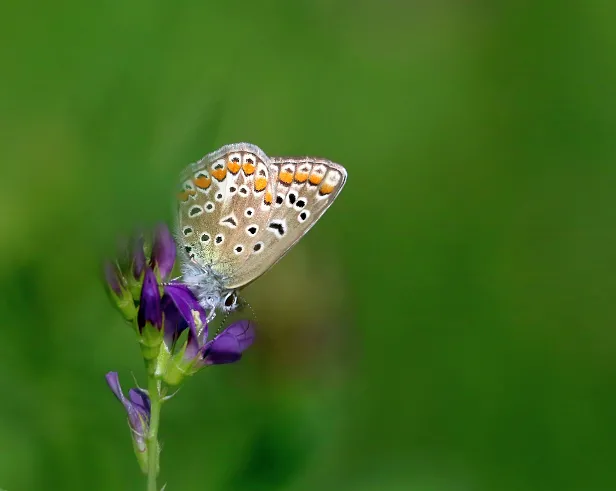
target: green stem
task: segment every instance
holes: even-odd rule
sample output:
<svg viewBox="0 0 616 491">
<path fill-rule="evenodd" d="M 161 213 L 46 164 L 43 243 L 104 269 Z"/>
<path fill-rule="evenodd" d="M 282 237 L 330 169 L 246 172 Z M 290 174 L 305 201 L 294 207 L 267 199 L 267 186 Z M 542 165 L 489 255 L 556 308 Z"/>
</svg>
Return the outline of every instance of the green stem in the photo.
<svg viewBox="0 0 616 491">
<path fill-rule="evenodd" d="M 153 374 L 148 374 L 148 390 L 151 406 L 151 410 L 149 430 L 147 438 L 148 460 L 147 487 L 147 491 L 158 491 L 156 481 L 159 468 L 159 457 L 158 430 L 160 418 L 161 401 L 160 384 Z"/>
</svg>

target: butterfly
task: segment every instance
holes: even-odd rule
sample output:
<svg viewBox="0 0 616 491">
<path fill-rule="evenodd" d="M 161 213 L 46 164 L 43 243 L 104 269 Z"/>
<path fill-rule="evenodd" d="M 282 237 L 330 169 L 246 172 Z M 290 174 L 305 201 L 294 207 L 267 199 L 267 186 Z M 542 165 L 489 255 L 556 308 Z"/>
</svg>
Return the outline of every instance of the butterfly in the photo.
<svg viewBox="0 0 616 491">
<path fill-rule="evenodd" d="M 182 281 L 190 287 L 208 314 L 208 321 L 213 319 L 217 311 L 231 312 L 239 308 L 238 291 L 262 275 L 284 256 L 312 227 L 335 200 L 346 182 L 347 173 L 344 167 L 325 159 L 310 157 L 268 157 L 258 146 L 248 143 L 237 143 L 224 146 L 185 168 L 181 174 L 178 198 L 176 236 L 179 245 Z"/>
</svg>

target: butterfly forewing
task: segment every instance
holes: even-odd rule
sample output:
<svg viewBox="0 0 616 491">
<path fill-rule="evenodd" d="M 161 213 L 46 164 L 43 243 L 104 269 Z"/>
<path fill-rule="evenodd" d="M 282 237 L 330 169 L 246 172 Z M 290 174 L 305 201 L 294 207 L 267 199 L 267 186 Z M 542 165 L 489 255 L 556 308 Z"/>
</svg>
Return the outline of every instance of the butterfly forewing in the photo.
<svg viewBox="0 0 616 491">
<path fill-rule="evenodd" d="M 189 259 L 203 266 L 210 266 L 212 271 L 225 278 L 238 269 L 238 264 L 246 260 L 252 237 L 245 230 L 258 217 L 267 220 L 271 206 L 271 187 L 269 183 L 268 159 L 258 147 L 248 144 L 236 144 L 226 146 L 191 165 L 183 175 L 183 190 L 179 196 L 179 239 Z"/>
<path fill-rule="evenodd" d="M 271 212 L 266 216 L 260 217 L 257 238 L 259 251 L 249 251 L 252 256 L 228 277 L 228 287 L 235 288 L 247 284 L 265 272 L 286 254 L 292 247 L 316 222 L 332 203 L 344 185 L 346 178 L 346 170 L 341 166 L 326 160 L 306 157 L 301 159 L 276 158 L 271 161 L 269 172 L 271 184 L 275 191 Z"/>
</svg>

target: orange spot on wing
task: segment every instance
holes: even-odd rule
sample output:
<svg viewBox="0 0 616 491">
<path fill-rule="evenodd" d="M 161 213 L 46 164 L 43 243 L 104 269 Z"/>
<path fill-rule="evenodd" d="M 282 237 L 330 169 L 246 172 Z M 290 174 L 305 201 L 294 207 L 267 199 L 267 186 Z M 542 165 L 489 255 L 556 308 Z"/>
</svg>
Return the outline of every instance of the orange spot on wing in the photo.
<svg viewBox="0 0 616 491">
<path fill-rule="evenodd" d="M 279 177 L 280 182 L 284 183 L 285 184 L 291 184 L 293 180 L 293 173 L 292 173 L 284 171 L 280 172 Z"/>
<path fill-rule="evenodd" d="M 319 192 L 319 194 L 324 195 L 330 194 L 334 189 L 334 186 L 330 184 L 325 183 L 320 187 Z"/>
<path fill-rule="evenodd" d="M 308 179 L 308 175 L 309 174 L 305 173 L 296 172 L 294 179 L 295 179 L 295 182 L 300 183 L 304 183 Z"/>
<path fill-rule="evenodd" d="M 223 181 L 221 180 L 225 179 L 226 175 L 227 172 L 225 168 L 220 168 L 222 169 L 216 169 L 211 172 L 212 176 L 218 180 L 219 181 Z"/>
<path fill-rule="evenodd" d="M 311 174 L 309 178 L 309 182 L 314 185 L 317 185 L 322 181 L 323 177 L 323 176 L 316 174 Z"/>
<path fill-rule="evenodd" d="M 268 190 L 265 194 L 264 199 L 264 203 L 267 205 L 271 205 L 272 201 L 272 195 Z"/>
<path fill-rule="evenodd" d="M 234 161 L 230 161 L 227 163 L 227 167 L 231 173 L 235 175 L 236 174 L 238 173 L 241 167 L 241 165 L 237 162 Z"/>
<path fill-rule="evenodd" d="M 184 202 L 187 201 L 190 196 L 195 196 L 197 191 L 189 189 L 182 192 L 178 193 L 178 199 Z"/>
<path fill-rule="evenodd" d="M 244 163 L 242 167 L 245 175 L 247 176 L 252 175 L 255 171 L 256 166 L 254 164 L 250 163 Z"/>
<path fill-rule="evenodd" d="M 205 189 L 204 190 L 209 188 L 211 184 L 211 178 L 205 176 L 201 176 L 193 180 L 194 184 L 201 189 Z"/>
<path fill-rule="evenodd" d="M 267 179 L 263 177 L 256 177 L 254 187 L 257 192 L 263 191 L 266 188 L 267 184 Z"/>
</svg>

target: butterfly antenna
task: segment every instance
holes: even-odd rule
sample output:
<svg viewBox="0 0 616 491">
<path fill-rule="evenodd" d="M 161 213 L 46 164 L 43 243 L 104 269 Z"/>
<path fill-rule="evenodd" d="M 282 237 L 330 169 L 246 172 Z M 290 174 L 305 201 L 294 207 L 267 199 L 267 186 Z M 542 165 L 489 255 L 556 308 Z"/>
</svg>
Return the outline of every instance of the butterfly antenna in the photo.
<svg viewBox="0 0 616 491">
<path fill-rule="evenodd" d="M 215 336 L 217 336 L 223 328 L 224 324 L 229 316 L 229 314 L 227 313 L 225 313 L 216 331 Z"/>
<path fill-rule="evenodd" d="M 255 322 L 256 324 L 257 320 L 257 316 L 255 311 L 249 302 L 247 301 L 242 297 L 240 297 L 241 299 L 250 310 L 252 314 L 253 319 Z"/>
<path fill-rule="evenodd" d="M 242 303 L 242 306 L 246 305 L 250 310 L 250 311 L 252 314 L 252 319 L 256 324 L 257 320 L 257 314 L 248 301 L 243 297 L 238 296 Z"/>
</svg>

